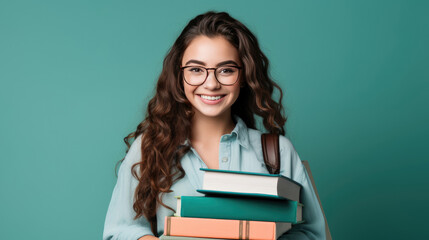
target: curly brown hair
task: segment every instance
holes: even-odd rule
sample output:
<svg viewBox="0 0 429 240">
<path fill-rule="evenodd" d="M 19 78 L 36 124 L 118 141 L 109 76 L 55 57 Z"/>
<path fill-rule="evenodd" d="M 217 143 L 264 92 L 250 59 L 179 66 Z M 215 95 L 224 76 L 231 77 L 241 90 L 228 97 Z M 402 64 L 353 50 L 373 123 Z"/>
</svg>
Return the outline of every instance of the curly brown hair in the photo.
<svg viewBox="0 0 429 240">
<path fill-rule="evenodd" d="M 163 68 L 158 80 L 155 94 L 148 104 L 145 119 L 138 125 L 136 130 L 123 139 L 129 150 L 131 140 L 141 136 L 141 161 L 133 165 L 132 174 L 139 182 L 135 192 L 135 199 L 133 207 L 136 213 L 135 219 L 144 216 L 151 224 L 152 232 L 157 236 L 156 221 L 156 212 L 159 204 L 173 211 L 173 209 L 162 202 L 163 195 L 169 192 L 173 183 L 185 176 L 185 172 L 180 163 L 181 158 L 190 150 L 190 146 L 183 143 L 190 137 L 191 121 L 193 114 L 192 107 L 185 95 L 183 85 L 183 80 L 180 69 L 182 58 L 186 48 L 195 37 L 203 35 L 209 37 L 221 36 L 228 40 L 238 51 L 243 67 L 241 78 L 244 84 L 236 101 L 231 107 L 231 114 L 239 116 L 249 128 L 255 128 L 255 115 L 260 116 L 267 131 L 281 135 L 285 134 L 284 126 L 286 119 L 283 115 L 282 99 L 283 95 L 282 90 L 268 75 L 269 61 L 261 50 L 257 39 L 246 26 L 226 13 L 209 11 L 196 17 L 190 21 L 176 40 L 163 61 Z M 279 102 L 272 99 L 274 88 L 279 89 Z"/>
</svg>

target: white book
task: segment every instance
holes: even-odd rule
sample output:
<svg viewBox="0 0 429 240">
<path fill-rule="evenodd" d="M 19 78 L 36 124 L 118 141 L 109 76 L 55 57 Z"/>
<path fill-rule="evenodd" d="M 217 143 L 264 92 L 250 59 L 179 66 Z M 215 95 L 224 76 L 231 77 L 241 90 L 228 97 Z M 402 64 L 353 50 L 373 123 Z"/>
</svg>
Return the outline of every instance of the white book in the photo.
<svg viewBox="0 0 429 240">
<path fill-rule="evenodd" d="M 266 197 L 283 199 L 287 199 L 300 202 L 300 195 L 301 185 L 291 179 L 279 174 L 269 174 L 235 171 L 200 168 L 204 171 L 203 188 L 196 191 L 206 194 L 238 195 L 243 195 L 259 197 Z"/>
</svg>

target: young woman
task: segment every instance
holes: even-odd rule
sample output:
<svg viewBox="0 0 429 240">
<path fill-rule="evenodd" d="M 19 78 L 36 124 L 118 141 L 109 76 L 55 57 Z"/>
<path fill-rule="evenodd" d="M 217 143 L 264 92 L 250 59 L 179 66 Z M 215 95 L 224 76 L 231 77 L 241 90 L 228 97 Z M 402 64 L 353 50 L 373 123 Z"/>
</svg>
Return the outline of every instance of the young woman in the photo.
<svg viewBox="0 0 429 240">
<path fill-rule="evenodd" d="M 285 239 L 325 239 L 324 219 L 309 178 L 291 142 L 285 136 L 284 126 L 286 119 L 282 115 L 282 90 L 268 75 L 269 61 L 260 49 L 257 40 L 247 27 L 226 13 L 207 12 L 194 18 L 189 22 L 175 42 L 164 60 L 163 68 L 158 80 L 155 96 L 149 102 L 145 119 L 138 125 L 136 131 L 124 138 L 129 149 L 119 169 L 118 178 L 107 213 L 103 239 L 133 240 L 142 239 L 154 239 L 164 232 L 164 216 L 172 216 L 176 208 L 176 200 L 174 196 L 202 195 L 195 190 L 202 187 L 202 175 L 201 167 L 207 168 L 269 173 L 264 163 L 261 145 L 261 132 L 255 129 L 255 115 L 260 116 L 267 131 L 280 134 L 281 169 L 280 173 L 302 184 L 301 200 L 304 205 L 303 216 L 305 223 L 294 225 L 292 229 L 280 238 Z M 281 92 L 279 102 L 272 100 L 272 94 L 275 87 Z M 130 147 L 129 139 L 135 139 Z"/>
</svg>

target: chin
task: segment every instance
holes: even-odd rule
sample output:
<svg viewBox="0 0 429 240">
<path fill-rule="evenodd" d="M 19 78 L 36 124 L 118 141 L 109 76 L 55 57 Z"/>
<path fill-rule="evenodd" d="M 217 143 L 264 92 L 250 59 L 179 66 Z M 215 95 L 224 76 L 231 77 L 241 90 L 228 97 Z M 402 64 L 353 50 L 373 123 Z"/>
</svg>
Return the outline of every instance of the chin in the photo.
<svg viewBox="0 0 429 240">
<path fill-rule="evenodd" d="M 212 112 L 208 113 L 204 112 L 198 112 L 203 116 L 208 117 L 215 118 L 219 117 L 223 115 L 222 113 L 210 113 Z"/>
<path fill-rule="evenodd" d="M 198 114 L 205 117 L 216 118 L 224 116 L 227 113 L 224 111 L 206 111 L 204 110 L 202 111 L 198 109 L 194 109 L 195 112 L 198 112 Z"/>
</svg>

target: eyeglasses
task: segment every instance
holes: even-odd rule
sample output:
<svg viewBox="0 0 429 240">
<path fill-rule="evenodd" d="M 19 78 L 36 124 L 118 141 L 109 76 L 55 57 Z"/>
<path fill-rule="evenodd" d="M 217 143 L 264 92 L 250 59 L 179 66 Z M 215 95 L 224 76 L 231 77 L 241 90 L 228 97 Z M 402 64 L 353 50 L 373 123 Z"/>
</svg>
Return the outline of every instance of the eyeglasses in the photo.
<svg viewBox="0 0 429 240">
<path fill-rule="evenodd" d="M 223 85 L 229 86 L 235 84 L 239 78 L 239 72 L 242 67 L 236 66 L 225 66 L 214 68 L 207 68 L 199 66 L 185 66 L 180 68 L 182 70 L 184 79 L 187 84 L 194 86 L 198 86 L 203 84 L 207 80 L 208 74 L 208 70 L 214 70 L 216 80 Z"/>
</svg>

